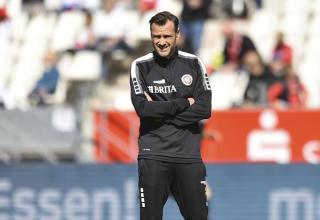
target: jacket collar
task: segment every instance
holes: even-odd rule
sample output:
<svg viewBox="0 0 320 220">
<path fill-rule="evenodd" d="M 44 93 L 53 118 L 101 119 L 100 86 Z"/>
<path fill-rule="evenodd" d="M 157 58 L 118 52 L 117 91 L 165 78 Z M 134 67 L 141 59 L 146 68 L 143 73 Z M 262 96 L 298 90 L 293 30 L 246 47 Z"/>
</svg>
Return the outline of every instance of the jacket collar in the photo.
<svg viewBox="0 0 320 220">
<path fill-rule="evenodd" d="M 178 57 L 178 48 L 176 47 L 174 52 L 170 58 L 162 57 L 155 51 L 153 51 L 154 56 L 156 61 L 161 65 L 166 65 L 170 63 Z"/>
</svg>

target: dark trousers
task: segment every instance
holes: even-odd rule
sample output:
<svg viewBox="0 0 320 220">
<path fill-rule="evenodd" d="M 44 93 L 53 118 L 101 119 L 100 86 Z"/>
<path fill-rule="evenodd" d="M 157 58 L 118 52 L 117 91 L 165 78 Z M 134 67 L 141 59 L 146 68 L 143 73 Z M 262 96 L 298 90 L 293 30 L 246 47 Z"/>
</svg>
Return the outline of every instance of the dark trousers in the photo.
<svg viewBox="0 0 320 220">
<path fill-rule="evenodd" d="M 163 208 L 171 192 L 179 207 L 181 213 L 185 220 L 207 220 L 208 212 L 207 202 L 205 192 L 205 184 L 206 170 L 203 163 L 175 163 L 145 159 L 139 159 L 138 163 L 139 177 L 140 209 L 140 220 L 162 220 Z"/>
</svg>

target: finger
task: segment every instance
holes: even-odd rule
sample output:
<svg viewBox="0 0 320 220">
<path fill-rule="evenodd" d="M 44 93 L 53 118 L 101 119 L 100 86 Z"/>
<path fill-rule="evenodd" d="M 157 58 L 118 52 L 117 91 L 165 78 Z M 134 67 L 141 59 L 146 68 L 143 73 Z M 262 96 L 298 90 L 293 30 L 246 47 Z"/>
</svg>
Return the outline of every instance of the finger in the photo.
<svg viewBox="0 0 320 220">
<path fill-rule="evenodd" d="M 152 99 L 146 91 L 144 91 L 144 93 L 148 101 L 152 101 Z"/>
</svg>

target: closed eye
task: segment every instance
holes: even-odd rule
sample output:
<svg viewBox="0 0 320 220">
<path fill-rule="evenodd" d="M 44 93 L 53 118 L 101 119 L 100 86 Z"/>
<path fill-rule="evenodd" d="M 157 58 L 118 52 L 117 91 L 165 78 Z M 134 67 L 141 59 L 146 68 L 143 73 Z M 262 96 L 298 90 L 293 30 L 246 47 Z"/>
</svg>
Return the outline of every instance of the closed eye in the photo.
<svg viewBox="0 0 320 220">
<path fill-rule="evenodd" d="M 173 35 L 152 35 L 152 38 L 157 39 L 162 39 L 160 38 L 168 39 L 173 37 Z"/>
</svg>

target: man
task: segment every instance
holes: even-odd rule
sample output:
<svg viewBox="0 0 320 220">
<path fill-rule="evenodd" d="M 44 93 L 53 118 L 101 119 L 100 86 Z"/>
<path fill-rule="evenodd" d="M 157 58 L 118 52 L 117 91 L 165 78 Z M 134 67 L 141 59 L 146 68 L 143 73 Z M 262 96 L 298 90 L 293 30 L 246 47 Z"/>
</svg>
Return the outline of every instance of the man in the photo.
<svg viewBox="0 0 320 220">
<path fill-rule="evenodd" d="M 163 208 L 170 193 L 175 197 L 182 215 L 188 220 L 206 220 L 208 212 L 205 191 L 205 181 L 206 171 L 200 155 L 199 145 L 201 136 L 199 121 L 211 117 L 211 90 L 207 75 L 201 61 L 195 56 L 178 50 L 176 44 L 179 37 L 179 21 L 176 16 L 168 12 L 161 12 L 150 18 L 150 26 L 152 43 L 154 48 L 153 52 L 137 59 L 131 65 L 131 100 L 140 119 L 140 125 L 138 167 L 139 173 L 140 212 L 142 220 L 162 220 Z"/>
</svg>

